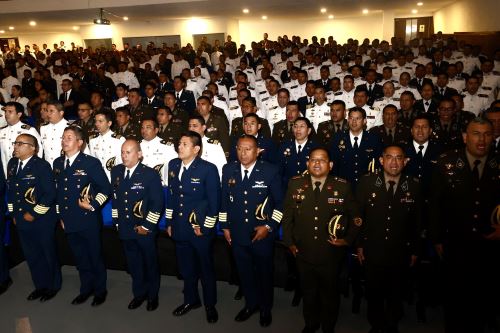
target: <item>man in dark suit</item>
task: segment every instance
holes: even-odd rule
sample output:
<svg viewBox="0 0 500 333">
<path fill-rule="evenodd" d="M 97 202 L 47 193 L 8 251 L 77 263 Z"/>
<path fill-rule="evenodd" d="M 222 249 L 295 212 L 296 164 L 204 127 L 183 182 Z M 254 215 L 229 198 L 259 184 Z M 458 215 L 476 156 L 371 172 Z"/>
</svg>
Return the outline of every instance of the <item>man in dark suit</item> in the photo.
<svg viewBox="0 0 500 333">
<path fill-rule="evenodd" d="M 377 74 L 375 70 L 371 69 L 369 69 L 366 74 L 365 77 L 366 83 L 359 86 L 360 87 L 367 91 L 368 100 L 367 104 L 370 106 L 373 106 L 374 101 L 384 96 L 383 89 L 382 85 L 376 84 L 376 80 Z"/>
<path fill-rule="evenodd" d="M 181 76 L 176 76 L 174 79 L 174 91 L 177 105 L 182 109 L 189 113 L 190 116 L 193 115 L 196 108 L 196 101 L 193 92 L 185 90 L 187 84 L 185 78 Z"/>
<path fill-rule="evenodd" d="M 26 299 L 31 300 L 39 299 L 44 302 L 54 297 L 61 288 L 62 277 L 56 251 L 55 235 L 54 231 L 57 219 L 55 209 L 55 201 L 56 191 L 51 167 L 49 163 L 37 156 L 38 148 L 38 140 L 30 134 L 20 134 L 14 143 L 14 157 L 10 160 L 7 168 L 8 206 L 12 218 L 15 223 L 21 243 L 32 277 L 35 289 Z"/>
<path fill-rule="evenodd" d="M 416 264 L 417 257 L 419 229 L 421 218 L 419 181 L 401 173 L 407 161 L 403 149 L 395 145 L 388 145 L 379 160 L 383 168 L 383 173 L 363 176 L 356 190 L 356 196 L 362 212 L 363 224 L 360 233 L 357 252 L 360 263 L 365 266 L 366 278 L 367 316 L 372 328 L 370 332 L 399 332 L 398 323 L 403 314 L 403 294 L 404 278 L 408 268 Z"/>
<path fill-rule="evenodd" d="M 173 316 L 182 316 L 194 309 L 201 307 L 201 303 L 198 288 L 198 282 L 200 279 L 203 289 L 203 298 L 206 314 L 206 318 L 209 323 L 214 323 L 218 321 L 218 313 L 215 307 L 217 301 L 216 288 L 216 281 L 212 248 L 215 235 L 215 226 L 220 200 L 220 182 L 217 167 L 211 163 L 201 159 L 202 139 L 198 133 L 190 131 L 181 136 L 178 148 L 179 157 L 170 161 L 168 167 L 168 188 L 166 211 L 166 222 L 168 235 L 173 238 L 175 243 L 179 269 L 184 281 L 183 293 L 184 297 L 183 303 L 173 311 Z"/>
<path fill-rule="evenodd" d="M 62 82 L 62 91 L 63 91 L 59 97 L 59 101 L 64 107 L 64 111 L 66 119 L 71 120 L 78 118 L 77 111 L 78 106 L 81 101 L 81 96 L 77 92 L 72 89 L 72 82 L 68 79 L 64 79 Z"/>
<path fill-rule="evenodd" d="M 323 86 L 325 90 L 325 92 L 327 92 L 331 90 L 330 81 L 331 83 L 330 75 L 330 71 L 329 66 L 323 65 L 320 69 L 320 79 L 316 80 L 316 86 Z"/>
<path fill-rule="evenodd" d="M 174 87 L 172 82 L 169 79 L 167 73 L 162 71 L 159 75 L 159 82 L 156 89 L 155 93 L 159 98 L 163 100 L 165 93 L 168 92 L 174 91 Z"/>
<path fill-rule="evenodd" d="M 448 74 L 444 72 L 438 74 L 437 81 L 434 91 L 434 96 L 439 100 L 441 100 L 445 98 L 449 98 L 453 96 L 458 94 L 457 90 L 453 88 L 451 88 L 447 86 L 449 82 Z"/>
<path fill-rule="evenodd" d="M 238 161 L 227 164 L 223 167 L 221 205 L 219 219 L 226 240 L 232 247 L 241 283 L 242 292 L 245 298 L 245 307 L 236 315 L 235 320 L 239 322 L 246 321 L 256 311 L 260 310 L 260 326 L 267 327 L 272 323 L 273 283 L 273 255 L 275 235 L 282 216 L 281 210 L 283 193 L 278 168 L 274 165 L 261 160 L 257 160 L 258 154 L 257 140 L 252 136 L 244 135 L 238 141 L 237 146 Z"/>
<path fill-rule="evenodd" d="M 410 79 L 409 86 L 414 87 L 420 92 L 418 93 L 422 93 L 423 84 L 428 83 L 432 84 L 433 83 L 431 79 L 425 77 L 426 72 L 425 71 L 425 66 L 422 64 L 420 64 L 416 66 L 415 71 L 415 78 Z"/>
<path fill-rule="evenodd" d="M 56 210 L 61 220 L 61 224 L 66 234 L 69 245 L 75 258 L 76 264 L 80 277 L 80 293 L 71 303 L 75 305 L 84 303 L 94 293 L 93 306 L 97 306 L 105 302 L 107 294 L 106 285 L 107 274 L 101 253 L 101 209 L 111 193 L 111 186 L 99 160 L 93 157 L 80 152 L 84 143 L 81 128 L 71 125 L 64 130 L 62 141 L 62 149 L 64 154 L 56 159 L 53 164 L 53 170 L 56 182 L 57 195 L 56 204 Z"/>
<path fill-rule="evenodd" d="M 156 111 L 149 105 L 141 104 L 142 99 L 139 88 L 133 88 L 129 90 L 128 98 L 129 100 L 128 110 L 129 108 L 131 119 L 130 117 L 130 122 L 134 125 L 140 127 L 143 120 L 148 119 L 154 119 L 156 116 Z"/>
<path fill-rule="evenodd" d="M 441 51 L 440 50 L 436 50 L 433 55 L 432 65 L 433 67 L 433 73 L 434 75 L 438 75 L 440 73 L 446 73 L 449 63 L 445 61 L 443 61 L 443 55 Z"/>
<path fill-rule="evenodd" d="M 303 116 L 307 116 L 307 110 L 313 107 L 315 102 L 314 94 L 315 92 L 316 85 L 315 81 L 309 80 L 308 82 L 307 80 L 305 91 L 306 89 L 306 96 L 301 97 L 297 100 L 299 107 L 299 109 Z"/>
<path fill-rule="evenodd" d="M 498 302 L 500 295 L 497 287 L 500 276 L 497 264 L 500 260 L 500 227 L 498 218 L 500 183 L 499 157 L 490 153 L 493 139 L 493 126 L 487 119 L 475 118 L 468 126 L 464 136 L 465 148 L 450 151 L 440 156 L 435 173 L 432 178 L 432 190 L 430 215 L 430 237 L 434 244 L 436 251 L 444 263 L 444 285 L 445 289 L 444 306 L 445 330 L 452 333 L 483 332 L 490 323 L 498 323 Z"/>
<path fill-rule="evenodd" d="M 132 289 L 134 298 L 128 305 L 128 309 L 136 309 L 147 299 L 147 311 L 154 311 L 158 306 L 158 294 L 160 286 L 160 277 L 156 244 L 156 238 L 158 231 L 158 222 L 163 211 L 163 195 L 159 195 L 162 191 L 161 179 L 157 171 L 141 163 L 142 155 L 140 144 L 135 139 L 129 139 L 122 144 L 121 151 L 123 163 L 116 166 L 111 170 L 111 175 L 113 191 L 112 212 L 112 218 L 118 229 L 119 236 L 123 243 L 123 247 L 127 261 L 128 270 L 132 278 Z"/>
<path fill-rule="evenodd" d="M 431 122 L 435 117 L 437 117 L 438 112 L 437 111 L 439 103 L 437 99 L 434 96 L 434 85 L 431 83 L 424 83 L 422 87 L 421 93 L 422 99 L 415 102 L 414 107 L 415 110 L 422 114 L 428 114 L 431 118 L 430 117 Z"/>
<path fill-rule="evenodd" d="M 316 332 L 321 325 L 323 332 L 334 332 L 339 310 L 340 298 L 339 277 L 342 265 L 346 257 L 348 244 L 352 244 L 362 223 L 350 186 L 345 180 L 328 175 L 333 166 L 325 148 L 316 148 L 311 151 L 307 166 L 309 174 L 295 176 L 290 180 L 284 202 L 283 227 L 283 240 L 285 244 L 296 259 L 303 293 L 303 311 L 305 323 L 304 333 Z M 330 234 L 331 220 L 335 215 L 340 216 L 345 220 L 347 232 L 343 234 Z"/>
<path fill-rule="evenodd" d="M 334 137 L 329 148 L 329 152 L 336 167 L 332 171 L 334 175 L 346 179 L 354 188 L 362 176 L 368 173 L 373 173 L 378 167 L 378 161 L 377 157 L 381 155 L 382 147 L 382 140 L 376 135 L 364 130 L 366 123 L 366 113 L 363 108 L 355 107 L 349 110 L 348 123 L 349 121 L 349 131 L 342 132 Z"/>
<path fill-rule="evenodd" d="M 299 110 L 298 103 L 295 101 L 291 101 L 287 103 L 286 110 L 286 119 L 281 120 L 274 124 L 272 134 L 272 138 L 276 146 L 279 147 L 282 143 L 290 140 L 294 138 L 293 129 L 293 125 L 295 121 L 301 114 Z"/>
<path fill-rule="evenodd" d="M 154 109 L 158 109 L 159 107 L 163 106 L 163 99 L 154 94 L 157 88 L 157 86 L 155 82 L 147 82 L 144 87 L 145 95 L 142 100 L 142 104 L 148 105 Z"/>
<path fill-rule="evenodd" d="M 383 125 L 377 126 L 370 129 L 369 132 L 378 135 L 382 141 L 384 146 L 395 144 L 402 145 L 406 145 L 410 138 L 410 133 L 409 128 L 405 125 L 397 121 L 398 117 L 398 112 L 396 106 L 389 104 L 384 107 L 383 112 Z"/>
</svg>

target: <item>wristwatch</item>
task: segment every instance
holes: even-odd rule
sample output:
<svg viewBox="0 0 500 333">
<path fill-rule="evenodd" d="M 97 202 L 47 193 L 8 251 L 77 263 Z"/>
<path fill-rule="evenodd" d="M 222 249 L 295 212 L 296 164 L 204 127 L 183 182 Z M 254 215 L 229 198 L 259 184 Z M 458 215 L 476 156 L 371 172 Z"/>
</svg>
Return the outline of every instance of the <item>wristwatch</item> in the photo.
<svg viewBox="0 0 500 333">
<path fill-rule="evenodd" d="M 274 230 L 267 224 L 265 225 L 264 225 L 268 231 L 268 232 L 272 232 Z"/>
</svg>

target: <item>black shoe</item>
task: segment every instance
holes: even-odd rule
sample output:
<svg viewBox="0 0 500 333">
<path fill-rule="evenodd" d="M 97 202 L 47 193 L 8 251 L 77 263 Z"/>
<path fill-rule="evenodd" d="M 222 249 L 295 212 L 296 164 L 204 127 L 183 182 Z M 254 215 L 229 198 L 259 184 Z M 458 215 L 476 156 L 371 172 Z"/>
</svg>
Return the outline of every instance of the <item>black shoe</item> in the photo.
<svg viewBox="0 0 500 333">
<path fill-rule="evenodd" d="M 320 327 L 320 325 L 311 326 L 307 326 L 307 325 L 303 328 L 302 333 L 315 333 Z"/>
<path fill-rule="evenodd" d="M 102 304 L 106 301 L 107 294 L 106 290 L 105 292 L 99 295 L 95 295 L 91 304 L 92 307 L 96 307 Z"/>
<path fill-rule="evenodd" d="M 218 320 L 218 313 L 215 307 L 213 306 L 206 306 L 205 308 L 206 312 L 206 316 L 208 324 L 209 323 L 216 323 Z"/>
<path fill-rule="evenodd" d="M 0 295 L 7 291 L 12 284 L 13 282 L 11 278 L 10 277 L 2 283 L 0 285 Z"/>
<path fill-rule="evenodd" d="M 147 301 L 147 311 L 153 311 L 157 309 L 159 305 L 158 298 L 155 298 L 155 299 Z"/>
<path fill-rule="evenodd" d="M 260 314 L 260 318 L 259 322 L 261 327 L 269 327 L 272 322 L 272 316 L 270 311 L 261 311 Z"/>
<path fill-rule="evenodd" d="M 302 298 L 302 294 L 300 290 L 301 289 L 296 289 L 292 300 L 292 305 L 293 307 L 297 307 L 299 305 Z"/>
<path fill-rule="evenodd" d="M 88 298 L 93 294 L 91 293 L 85 293 L 77 296 L 71 303 L 71 304 L 76 305 L 82 304 L 82 303 L 86 302 Z"/>
<path fill-rule="evenodd" d="M 44 289 L 36 289 L 28 295 L 27 300 L 31 301 L 34 300 L 38 299 L 44 295 L 45 291 Z"/>
<path fill-rule="evenodd" d="M 173 315 L 176 316 L 181 316 L 186 314 L 190 311 L 198 308 L 202 306 L 200 305 L 202 304 L 198 303 L 193 304 L 185 303 L 178 307 L 173 311 Z"/>
<path fill-rule="evenodd" d="M 57 295 L 58 291 L 59 290 L 45 290 L 43 295 L 41 296 L 40 301 L 42 303 L 47 301 L 53 298 Z"/>
<path fill-rule="evenodd" d="M 235 321 L 240 322 L 246 321 L 249 318 L 258 310 L 255 308 L 252 309 L 245 307 L 236 315 L 235 320 Z"/>
<path fill-rule="evenodd" d="M 146 298 L 133 298 L 131 302 L 129 303 L 128 308 L 129 309 L 131 310 L 136 309 L 142 305 L 145 299 Z"/>
<path fill-rule="evenodd" d="M 242 292 L 241 287 L 239 287 L 234 297 L 234 300 L 241 300 L 242 298 Z"/>
</svg>

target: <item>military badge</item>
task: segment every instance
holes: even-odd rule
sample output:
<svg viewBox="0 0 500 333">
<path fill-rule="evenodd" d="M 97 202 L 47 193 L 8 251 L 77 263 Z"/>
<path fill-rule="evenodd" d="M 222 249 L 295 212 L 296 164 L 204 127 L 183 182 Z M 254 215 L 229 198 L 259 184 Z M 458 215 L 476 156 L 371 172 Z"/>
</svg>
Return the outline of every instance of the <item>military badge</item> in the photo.
<svg viewBox="0 0 500 333">
<path fill-rule="evenodd" d="M 346 148 L 344 140 L 340 140 L 338 147 L 339 150 L 345 150 Z"/>
<path fill-rule="evenodd" d="M 341 239 L 345 237 L 347 226 L 347 224 L 343 215 L 334 215 L 329 221 L 327 226 L 329 235 L 335 238 L 336 239 Z"/>
<path fill-rule="evenodd" d="M 34 205 L 36 204 L 36 202 L 34 194 L 34 187 L 29 187 L 31 188 L 28 188 L 24 195 L 24 198 L 27 203 Z"/>
<path fill-rule="evenodd" d="M 286 148 L 284 152 L 284 156 L 287 157 L 291 155 L 291 153 L 290 148 Z"/>
<path fill-rule="evenodd" d="M 464 161 L 463 163 L 462 159 L 459 158 L 456 163 L 456 165 L 458 169 L 462 169 L 464 166 Z"/>
<path fill-rule="evenodd" d="M 495 225 L 499 226 L 500 224 L 500 204 L 493 209 L 490 219 L 491 225 Z"/>
<path fill-rule="evenodd" d="M 135 217 L 142 219 L 144 219 L 144 214 L 142 210 L 143 200 L 139 200 L 141 201 L 136 202 L 133 207 L 133 213 Z"/>
<path fill-rule="evenodd" d="M 230 186 L 234 186 L 236 183 L 236 182 L 235 178 L 230 178 L 228 181 L 228 185 Z"/>
<path fill-rule="evenodd" d="M 264 203 L 259 204 L 255 212 L 256 219 L 262 221 L 266 220 L 269 218 L 265 215 L 265 211 L 264 213 L 268 200 L 268 198 L 267 196 L 263 202 Z"/>
</svg>

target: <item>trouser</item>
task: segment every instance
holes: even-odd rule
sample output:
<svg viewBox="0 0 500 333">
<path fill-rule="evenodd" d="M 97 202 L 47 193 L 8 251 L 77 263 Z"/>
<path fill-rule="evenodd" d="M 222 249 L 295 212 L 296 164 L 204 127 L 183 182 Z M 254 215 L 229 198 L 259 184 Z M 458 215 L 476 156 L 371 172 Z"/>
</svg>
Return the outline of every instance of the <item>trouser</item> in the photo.
<svg viewBox="0 0 500 333">
<path fill-rule="evenodd" d="M 23 251 L 30 270 L 35 289 L 46 289 L 56 291 L 61 288 L 62 280 L 60 265 L 57 256 L 55 238 L 55 225 L 44 222 L 46 225 L 42 227 L 38 226 L 28 229 L 18 229 L 18 234 Z M 36 225 L 37 221 L 32 222 Z"/>
<path fill-rule="evenodd" d="M 93 226 L 90 228 L 77 232 L 67 233 L 68 242 L 74 256 L 80 279 L 80 294 L 91 293 L 93 292 L 96 295 L 103 295 L 106 291 L 106 286 L 107 274 L 101 253 L 101 247 L 100 230 L 99 226 Z"/>
<path fill-rule="evenodd" d="M 323 332 L 334 332 L 335 327 L 338 317 L 340 301 L 340 288 L 339 277 L 346 253 L 346 249 L 340 248 L 335 249 L 334 260 L 325 264 L 311 264 L 297 257 L 297 264 L 303 296 L 303 312 L 305 323 L 307 327 L 322 327 Z"/>
<path fill-rule="evenodd" d="M 200 303 L 200 299 L 198 289 L 198 281 L 201 280 L 203 292 L 204 306 L 213 306 L 217 303 L 216 288 L 216 281 L 212 250 L 213 242 L 213 237 L 201 236 L 188 241 L 176 241 L 176 254 L 180 272 L 184 280 L 184 303 L 193 304 Z"/>
<path fill-rule="evenodd" d="M 373 264 L 366 264 L 366 287 L 367 311 L 368 321 L 374 329 L 397 329 L 400 320 L 403 314 L 403 303 L 402 298 L 405 272 L 406 268 L 402 265 L 385 266 Z"/>
<path fill-rule="evenodd" d="M 132 289 L 134 298 L 139 298 L 151 300 L 157 299 L 160 286 L 160 277 L 158 259 L 156 245 L 156 235 L 151 233 L 144 236 L 138 235 L 136 239 L 129 239 L 123 240 L 123 246 L 127 262 L 128 270 L 132 278 Z"/>
<path fill-rule="evenodd" d="M 234 255 L 240 279 L 240 283 L 247 307 L 251 309 L 259 308 L 264 312 L 271 311 L 273 300 L 273 264 L 274 238 L 269 236 L 266 238 L 248 245 L 232 244 Z"/>
</svg>

